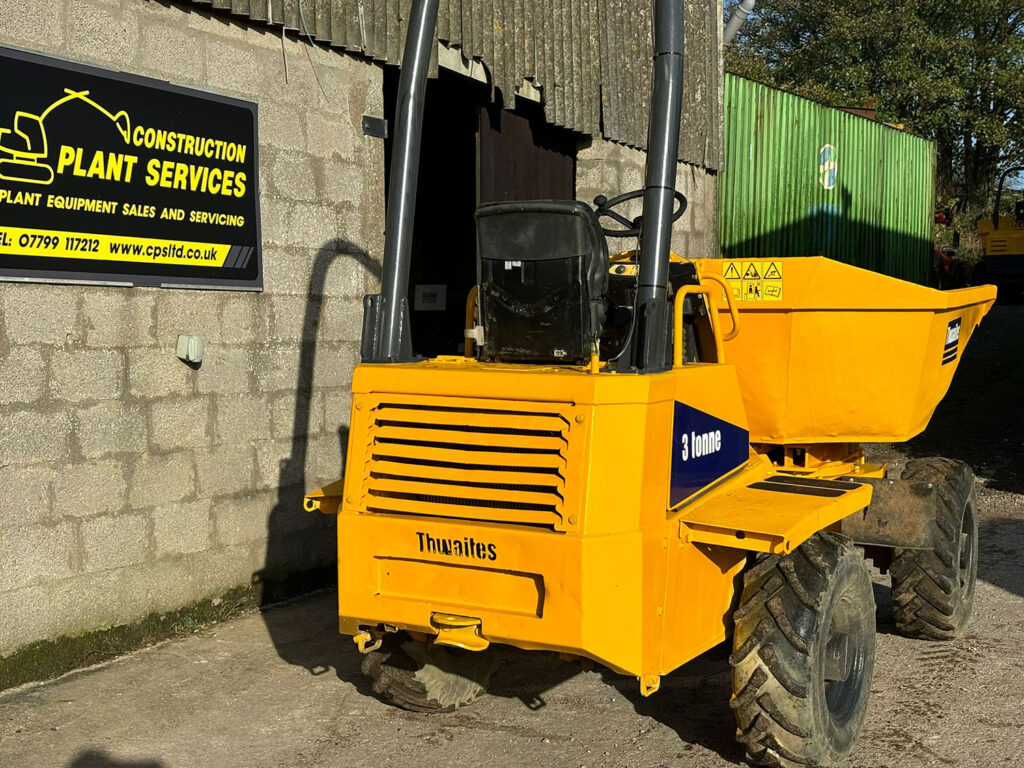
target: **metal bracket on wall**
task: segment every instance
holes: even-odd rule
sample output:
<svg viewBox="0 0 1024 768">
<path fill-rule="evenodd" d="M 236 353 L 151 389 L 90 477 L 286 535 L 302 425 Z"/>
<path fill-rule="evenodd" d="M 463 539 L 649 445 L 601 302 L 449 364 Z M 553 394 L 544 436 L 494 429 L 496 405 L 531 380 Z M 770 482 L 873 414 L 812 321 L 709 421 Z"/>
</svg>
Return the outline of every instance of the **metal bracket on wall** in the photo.
<svg viewBox="0 0 1024 768">
<path fill-rule="evenodd" d="M 385 139 L 388 137 L 388 123 L 384 118 L 374 117 L 367 115 L 362 115 L 362 131 L 364 135 Z"/>
</svg>

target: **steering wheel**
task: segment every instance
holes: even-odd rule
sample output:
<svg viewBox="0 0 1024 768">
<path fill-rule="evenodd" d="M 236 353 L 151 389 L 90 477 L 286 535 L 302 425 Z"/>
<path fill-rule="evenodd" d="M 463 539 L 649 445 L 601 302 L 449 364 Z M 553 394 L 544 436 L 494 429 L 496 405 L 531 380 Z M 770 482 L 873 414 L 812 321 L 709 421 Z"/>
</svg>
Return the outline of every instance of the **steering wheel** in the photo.
<svg viewBox="0 0 1024 768">
<path fill-rule="evenodd" d="M 635 218 L 631 221 L 621 214 L 611 209 L 631 200 L 641 198 L 645 195 L 645 189 L 640 189 L 621 194 L 610 199 L 602 194 L 594 198 L 595 211 L 599 219 L 603 217 L 609 218 L 621 225 L 622 229 L 610 229 L 602 226 L 603 233 L 609 237 L 637 237 L 641 234 L 642 224 L 642 215 Z M 686 197 L 680 191 L 674 191 L 673 195 L 678 203 L 678 207 L 673 213 L 671 221 L 676 222 L 686 210 L 688 205 Z"/>
</svg>

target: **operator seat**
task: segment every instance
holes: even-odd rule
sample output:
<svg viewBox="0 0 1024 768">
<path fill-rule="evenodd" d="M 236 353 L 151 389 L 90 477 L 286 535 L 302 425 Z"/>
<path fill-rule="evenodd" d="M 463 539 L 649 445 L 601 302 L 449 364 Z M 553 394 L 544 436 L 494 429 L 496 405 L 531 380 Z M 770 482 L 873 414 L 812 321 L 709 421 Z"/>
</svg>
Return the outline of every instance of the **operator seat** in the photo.
<svg viewBox="0 0 1024 768">
<path fill-rule="evenodd" d="M 570 364 L 586 364 L 596 352 L 604 323 L 609 264 L 608 246 L 594 211 L 580 201 L 543 200 L 484 204 L 476 210 L 478 274 L 480 322 L 483 327 L 482 359 L 495 361 Z"/>
</svg>

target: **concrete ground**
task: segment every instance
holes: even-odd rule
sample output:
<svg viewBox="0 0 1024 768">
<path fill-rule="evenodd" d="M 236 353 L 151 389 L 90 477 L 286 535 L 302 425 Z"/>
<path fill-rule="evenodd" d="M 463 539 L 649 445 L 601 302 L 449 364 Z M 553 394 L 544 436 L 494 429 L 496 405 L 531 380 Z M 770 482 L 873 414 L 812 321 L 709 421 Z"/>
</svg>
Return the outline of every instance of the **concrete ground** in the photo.
<svg viewBox="0 0 1024 768">
<path fill-rule="evenodd" d="M 664 680 L 661 692 L 642 700 L 635 681 L 535 654 L 507 652 L 492 695 L 452 715 L 423 716 L 392 709 L 373 698 L 358 671 L 359 656 L 350 641 L 335 634 L 333 595 L 325 593 L 235 620 L 51 682 L 0 694 L 0 766 L 17 768 L 313 768 L 354 764 L 369 766 L 602 766 L 725 766 L 742 764 L 742 750 L 734 743 L 728 668 L 723 652 L 707 654 Z M 1024 390 L 1024 364 L 1018 351 L 1024 325 L 1024 307 L 996 309 L 968 350 L 954 388 L 924 435 L 903 447 L 873 450 L 898 464 L 910 456 L 940 453 L 969 460 L 978 470 L 981 525 L 980 577 L 971 629 L 965 638 L 948 644 L 911 641 L 894 635 L 886 579 L 878 578 L 878 654 L 867 725 L 848 766 L 894 767 L 1018 765 L 1024 757 L 1024 479 L 1019 467 L 1024 418 L 1018 395 Z"/>
</svg>

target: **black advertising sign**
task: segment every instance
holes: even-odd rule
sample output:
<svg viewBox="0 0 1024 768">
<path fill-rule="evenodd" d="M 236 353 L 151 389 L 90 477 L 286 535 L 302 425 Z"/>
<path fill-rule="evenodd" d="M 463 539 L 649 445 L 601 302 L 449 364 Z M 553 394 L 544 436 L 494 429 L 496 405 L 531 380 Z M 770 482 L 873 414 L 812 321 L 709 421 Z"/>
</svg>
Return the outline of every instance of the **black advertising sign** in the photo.
<svg viewBox="0 0 1024 768">
<path fill-rule="evenodd" d="M 34 279 L 187 287 L 263 288 L 257 173 L 257 105 L 153 80 L 0 48 L 0 279 Z"/>
</svg>

